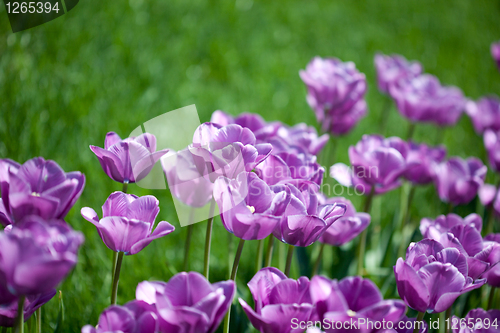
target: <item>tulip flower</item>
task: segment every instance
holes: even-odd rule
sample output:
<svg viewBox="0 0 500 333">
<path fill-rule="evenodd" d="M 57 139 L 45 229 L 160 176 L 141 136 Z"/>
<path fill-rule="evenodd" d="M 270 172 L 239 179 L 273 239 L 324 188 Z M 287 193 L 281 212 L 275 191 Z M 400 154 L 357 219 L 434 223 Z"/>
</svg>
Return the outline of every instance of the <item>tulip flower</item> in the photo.
<svg viewBox="0 0 500 333">
<path fill-rule="evenodd" d="M 475 130 L 477 134 L 483 134 L 485 130 L 500 131 L 500 100 L 495 96 L 487 96 L 489 97 L 484 97 L 475 102 L 473 101 L 469 101 L 467 102 L 465 111 L 471 119 Z"/>
<path fill-rule="evenodd" d="M 425 239 L 417 243 L 411 243 L 407 251 L 406 260 L 399 258 L 394 268 L 398 293 L 408 306 L 422 313 L 442 312 L 449 308 L 460 295 L 480 287 L 485 283 L 484 279 L 474 281 L 469 275 L 469 269 L 466 256 L 455 248 L 445 248 L 437 241 L 430 239 Z"/>
<path fill-rule="evenodd" d="M 259 176 L 263 180 L 270 185 L 274 185 L 280 182 L 290 181 L 295 179 L 309 181 L 316 183 L 317 185 L 321 185 L 324 172 L 324 168 L 319 165 L 316 161 L 316 156 L 308 154 L 298 154 L 286 152 L 282 152 L 277 154 L 272 154 L 262 163 L 256 167 L 255 171 Z"/>
<path fill-rule="evenodd" d="M 258 240 L 263 239 L 270 235 L 280 221 L 281 216 L 274 216 L 278 213 L 279 206 L 283 205 L 286 198 L 286 191 L 274 193 L 264 181 L 258 178 L 255 173 L 241 172 L 234 181 L 224 177 L 220 177 L 215 183 L 214 188 L 214 198 L 218 204 L 223 226 L 231 233 L 237 237 L 246 240 Z"/>
<path fill-rule="evenodd" d="M 42 294 L 28 295 L 25 299 L 23 307 L 24 309 L 24 321 L 27 321 L 35 311 L 49 301 L 56 294 L 56 290 L 54 289 L 49 291 Z M 13 327 L 15 324 L 15 320 L 17 316 L 18 306 L 18 301 L 17 299 L 6 306 L 0 307 L 0 326 L 5 327 Z"/>
<path fill-rule="evenodd" d="M 158 320 L 155 308 L 145 302 L 136 300 L 128 303 L 123 306 L 112 305 L 102 312 L 99 318 L 99 321 L 96 327 L 89 325 L 84 326 L 81 331 L 81 333 L 108 333 L 112 332 L 133 333 L 158 333 Z"/>
<path fill-rule="evenodd" d="M 467 204 L 477 195 L 479 188 L 483 185 L 487 170 L 487 168 L 479 159 L 472 157 L 465 160 L 458 157 L 451 157 L 448 161 L 440 163 L 435 169 L 435 182 L 438 193 L 442 201 L 451 203 L 454 205 Z"/>
<path fill-rule="evenodd" d="M 491 265 L 489 270 L 484 273 L 482 277 L 486 279 L 488 284 L 493 287 L 500 288 L 500 234 L 488 234 L 484 239 L 484 249 L 482 253 L 478 255 L 482 259 L 487 262 Z"/>
<path fill-rule="evenodd" d="M 422 66 L 419 62 L 406 60 L 403 56 L 395 55 L 390 56 L 377 53 L 374 58 L 375 67 L 377 72 L 377 81 L 379 90 L 385 93 L 389 93 L 389 87 L 402 79 L 415 77 L 421 74 L 422 70 Z"/>
<path fill-rule="evenodd" d="M 118 182 L 126 184 L 137 182 L 146 177 L 152 169 L 155 163 L 164 155 L 169 151 L 167 149 L 156 151 L 156 138 L 154 135 L 147 133 L 142 134 L 136 137 L 130 137 L 122 140 L 115 132 L 109 132 L 106 136 L 104 144 L 104 149 L 96 146 L 90 146 L 90 148 L 97 157 L 101 165 L 104 172 L 112 179 Z"/>
<path fill-rule="evenodd" d="M 165 236 L 174 231 L 175 228 L 167 222 L 163 221 L 159 222 L 155 230 L 153 228 L 156 217 L 159 212 L 159 202 L 155 197 L 149 195 L 141 197 L 121 192 L 114 192 L 108 198 L 102 207 L 103 216 L 100 220 L 97 214 L 93 209 L 88 207 L 82 208 L 81 213 L 85 219 L 95 225 L 101 238 L 107 247 L 113 251 L 118 252 L 122 252 L 129 256 L 138 253 L 148 245 L 155 239 Z"/>
<path fill-rule="evenodd" d="M 226 313 L 229 309 L 235 294 L 236 288 L 234 281 L 230 280 L 211 284 L 200 274 L 195 272 L 183 272 L 177 274 L 166 283 L 162 282 L 149 282 L 145 281 L 139 284 L 136 291 L 136 299 L 154 306 L 158 315 L 159 332 L 170 333 L 187 333 L 191 332 L 212 333 L 217 329 Z"/>
<path fill-rule="evenodd" d="M 338 59 L 334 58 L 328 58 L 324 59 L 316 57 L 307 65 L 306 70 L 301 70 L 299 74 L 306 86 L 308 91 L 307 98 L 308 103 L 315 113 L 318 122 L 321 123 L 322 130 L 326 132 L 331 132 L 336 135 L 347 133 L 366 113 L 367 106 L 364 97 L 367 85 L 365 75 L 357 70 L 353 62 L 342 62 Z M 344 126 L 337 126 L 341 124 Z"/>
<path fill-rule="evenodd" d="M 340 197 L 325 198 L 320 195 L 320 204 L 331 204 L 340 203 L 346 206 L 345 214 L 329 227 L 320 238 L 319 241 L 333 246 L 341 246 L 347 243 L 359 235 L 362 231 L 366 229 L 370 223 L 371 218 L 369 214 L 361 212 L 357 213 L 350 200 Z"/>
<path fill-rule="evenodd" d="M 64 221 L 52 220 L 48 222 L 37 216 L 32 215 L 27 217 L 15 227 L 5 232 L 0 233 L 0 284 L 17 297 L 29 295 L 44 294 L 52 291 L 65 277 L 75 265 L 77 261 L 77 251 L 83 240 L 83 234 L 73 231 Z"/>
<path fill-rule="evenodd" d="M 493 169 L 498 172 L 500 171 L 500 132 L 496 132 L 491 130 L 486 130 L 484 134 L 484 144 L 487 151 L 488 155 L 489 162 Z"/>
<path fill-rule="evenodd" d="M 496 63 L 499 70 L 500 70 L 500 42 L 496 42 L 491 44 L 491 54 Z"/>
<path fill-rule="evenodd" d="M 339 281 L 335 280 L 331 280 L 323 276 L 314 276 L 311 281 L 310 286 L 311 299 L 315 307 L 315 314 L 319 320 L 330 322 L 346 322 L 350 323 L 353 320 L 358 323 L 363 319 L 372 321 L 397 323 L 402 319 L 406 311 L 406 305 L 400 300 L 384 300 L 378 288 L 371 280 L 362 278 L 358 276 L 354 277 L 347 277 Z M 367 326 L 359 324 L 357 328 L 361 332 L 371 332 L 372 330 Z M 333 326 L 332 329 L 325 329 L 326 333 L 336 331 Z M 345 329 L 344 332 L 349 332 L 349 329 Z"/>
<path fill-rule="evenodd" d="M 433 123 L 440 126 L 450 126 L 456 124 L 461 114 L 465 107 L 466 101 L 461 90 L 456 87 L 450 86 L 442 86 L 438 79 L 434 76 L 428 74 L 424 74 L 415 77 L 402 79 L 389 87 L 389 93 L 394 100 L 400 113 L 405 117 L 412 122 L 424 122 Z"/>
<path fill-rule="evenodd" d="M 411 165 L 406 162 L 408 151 L 408 144 L 402 140 L 396 137 L 386 138 L 376 135 L 363 135 L 362 139 L 354 146 L 349 146 L 349 158 L 352 166 L 352 170 L 340 162 L 332 166 L 329 174 L 343 185 L 351 187 L 352 186 L 366 195 L 373 191 L 376 194 L 384 193 L 400 186 L 399 178 Z"/>
<path fill-rule="evenodd" d="M 446 155 L 446 149 L 444 146 L 440 146 L 433 148 L 424 144 L 418 144 L 410 141 L 408 145 L 409 149 L 406 157 L 406 161 L 409 166 L 402 176 L 414 184 L 427 184 L 433 181 L 435 171 L 434 171 L 436 164 L 442 162 Z"/>
<path fill-rule="evenodd" d="M 273 267 L 266 267 L 257 272 L 247 285 L 248 285 L 254 300 L 255 306 L 253 310 L 243 299 L 239 298 L 240 303 L 248 318 L 253 326 L 262 333 L 302 333 L 304 329 L 297 328 L 293 329 L 292 320 L 303 321 L 309 320 L 313 312 L 314 308 L 309 290 L 310 283 L 308 277 L 301 277 L 297 280 L 289 279 L 280 271 Z"/>
<path fill-rule="evenodd" d="M 499 331 L 500 327 L 500 310 L 491 310 L 487 311 L 483 309 L 480 308 L 469 311 L 465 318 L 461 319 L 455 316 L 450 319 L 450 327 L 452 333 L 495 333 Z"/>
<path fill-rule="evenodd" d="M 0 159 L 0 189 L 2 197 L 0 203 L 0 224 L 6 225 L 18 223 L 25 217 L 29 215 L 37 215 L 46 220 L 55 219 L 63 219 L 82 193 L 85 183 L 85 176 L 79 172 L 73 172 L 65 173 L 56 162 L 39 157 L 27 161 L 22 165 L 8 159 Z"/>
<path fill-rule="evenodd" d="M 211 123 L 204 123 L 197 128 L 193 138 L 193 144 L 188 147 L 193 156 L 194 162 L 199 171 L 205 175 L 212 183 L 220 176 L 224 176 L 230 178 L 234 178 L 243 171 L 251 171 L 270 154 L 272 147 L 270 144 L 257 144 L 255 136 L 252 131 L 235 124 L 231 124 L 223 127 L 219 125 Z"/>
</svg>

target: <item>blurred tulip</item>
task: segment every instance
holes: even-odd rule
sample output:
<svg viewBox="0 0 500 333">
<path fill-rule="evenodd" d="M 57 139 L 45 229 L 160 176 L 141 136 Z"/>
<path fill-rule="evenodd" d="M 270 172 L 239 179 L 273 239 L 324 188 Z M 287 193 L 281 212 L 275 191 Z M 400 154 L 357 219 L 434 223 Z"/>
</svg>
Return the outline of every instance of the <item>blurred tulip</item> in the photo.
<svg viewBox="0 0 500 333">
<path fill-rule="evenodd" d="M 496 63 L 499 70 L 500 70 L 500 40 L 499 42 L 493 43 L 491 45 L 491 54 Z"/>
<path fill-rule="evenodd" d="M 8 159 L 0 159 L 0 189 L 2 197 L 0 203 L 0 223 L 4 225 L 14 224 L 22 220 L 26 215 L 37 215 L 46 220 L 53 219 L 63 219 L 81 195 L 85 184 L 85 176 L 79 172 L 73 172 L 65 173 L 56 162 L 39 157 L 27 161 L 22 165 Z"/>
<path fill-rule="evenodd" d="M 342 62 L 338 59 L 334 58 L 324 58 L 316 57 L 307 65 L 306 70 L 300 70 L 300 76 L 307 87 L 308 92 L 307 97 L 307 102 L 315 113 L 317 119 L 321 124 L 322 130 L 326 132 L 331 132 L 336 135 L 345 134 L 366 114 L 366 104 L 364 97 L 367 87 L 365 75 L 357 70 L 353 62 Z M 342 124 L 345 126 L 338 126 Z"/>
<path fill-rule="evenodd" d="M 495 96 L 490 96 L 481 98 L 477 101 L 468 101 L 465 110 L 471 119 L 475 130 L 477 134 L 483 134 L 485 130 L 491 130 L 496 131 L 500 130 L 500 100 Z"/>
<path fill-rule="evenodd" d="M 321 185 L 323 179 L 324 169 L 316 161 L 316 156 L 308 154 L 300 154 L 284 152 L 276 154 L 272 154 L 262 163 L 256 167 L 255 171 L 267 184 L 272 185 L 285 181 L 298 180 L 311 181 L 318 185 Z"/>
<path fill-rule="evenodd" d="M 407 165 L 409 165 L 408 169 L 405 171 L 403 176 L 414 184 L 427 184 L 432 182 L 435 174 L 435 168 L 438 163 L 442 162 L 446 155 L 446 149 L 444 146 L 440 146 L 433 148 L 424 144 L 418 144 L 411 141 L 408 143 L 409 149 L 406 159 Z"/>
<path fill-rule="evenodd" d="M 159 212 L 159 201 L 153 196 L 147 196 L 139 197 L 121 192 L 114 192 L 108 198 L 102 207 L 103 215 L 102 219 L 99 219 L 98 215 L 92 208 L 86 207 L 82 208 L 81 213 L 85 219 L 95 225 L 101 238 L 107 247 L 116 252 L 123 252 L 127 255 L 132 255 L 138 253 L 155 239 L 165 236 L 174 231 L 175 229 L 172 225 L 164 221 L 159 222 L 155 230 L 153 228 L 156 217 Z"/>
<path fill-rule="evenodd" d="M 484 239 L 484 247 L 483 252 L 477 256 L 481 256 L 481 259 L 487 262 L 491 265 L 490 269 L 481 277 L 486 278 L 487 282 L 490 286 L 500 288 L 500 234 L 488 234 Z"/>
<path fill-rule="evenodd" d="M 75 232 L 63 221 L 58 220 L 46 221 L 37 216 L 32 215 L 25 218 L 20 224 L 6 232 L 0 233 L 0 285 L 17 297 L 31 295 L 50 293 L 66 276 L 75 265 L 77 261 L 77 250 L 83 242 L 83 235 L 79 232 Z"/>
<path fill-rule="evenodd" d="M 183 272 L 175 275 L 167 282 L 151 282 L 145 281 L 139 284 L 136 291 L 136 299 L 155 306 L 159 319 L 159 333 L 189 333 L 193 332 L 206 333 L 213 333 L 218 327 L 226 313 L 229 309 L 235 294 L 236 289 L 234 281 L 230 280 L 211 284 L 201 274 L 194 272 Z"/>
<path fill-rule="evenodd" d="M 391 96 L 394 100 L 400 113 L 412 122 L 426 122 L 433 123 L 440 126 L 450 126 L 456 124 L 461 114 L 465 107 L 466 101 L 461 90 L 456 87 L 450 86 L 442 86 L 438 79 L 434 76 L 428 74 L 425 74 L 414 77 L 400 80 L 388 88 Z"/>
<path fill-rule="evenodd" d="M 450 325 L 453 333 L 495 333 L 499 332 L 500 328 L 500 310 L 491 310 L 487 311 L 483 309 L 479 308 L 478 309 L 474 309 L 469 312 L 463 320 L 455 316 L 450 319 Z"/>
<path fill-rule="evenodd" d="M 25 298 L 24 305 L 24 320 L 27 321 L 35 311 L 46 303 L 53 298 L 56 293 L 55 288 L 49 291 L 42 294 L 29 295 Z M 15 300 L 8 305 L 0 307 L 0 326 L 5 327 L 13 327 L 15 324 L 15 320 L 17 316 L 18 306 L 18 300 Z"/>
<path fill-rule="evenodd" d="M 472 157 L 465 160 L 458 157 L 453 157 L 448 160 L 436 166 L 435 173 L 435 182 L 440 199 L 445 202 L 449 202 L 454 205 L 467 204 L 477 195 L 479 188 L 483 185 L 487 170 L 487 167 L 479 159 Z"/>
<path fill-rule="evenodd" d="M 389 87 L 398 81 L 405 78 L 412 78 L 421 74 L 422 70 L 422 66 L 419 62 L 406 60 L 403 56 L 397 55 L 388 56 L 383 54 L 377 53 L 374 58 L 375 67 L 377 72 L 378 89 L 384 93 L 389 93 Z"/>
<path fill-rule="evenodd" d="M 90 146 L 90 148 L 98 158 L 104 172 L 112 179 L 121 183 L 132 183 L 137 182 L 146 177 L 152 169 L 155 163 L 164 155 L 169 151 L 166 149 L 156 152 L 156 138 L 154 135 L 147 133 L 142 134 L 136 137 L 130 137 L 122 140 L 115 132 L 109 132 L 106 136 L 104 145 L 104 149 L 96 146 Z"/>
<path fill-rule="evenodd" d="M 469 276 L 467 258 L 457 248 L 445 248 L 437 241 L 430 239 L 425 239 L 417 243 L 411 243 L 407 251 L 406 260 L 399 258 L 394 268 L 398 293 L 408 306 L 420 312 L 442 312 L 449 308 L 460 295 L 482 286 L 487 281 L 483 280 L 474 280 Z"/>
<path fill-rule="evenodd" d="M 266 267 L 257 272 L 247 285 L 248 285 L 254 300 L 255 309 L 252 309 L 243 299 L 239 298 L 239 301 L 248 318 L 254 327 L 256 329 L 262 333 L 302 333 L 305 329 L 294 329 L 292 323 L 292 319 L 299 321 L 307 321 L 311 316 L 314 308 L 309 291 L 309 287 L 310 283 L 308 277 L 301 277 L 297 280 L 289 279 L 280 271 L 276 268 L 272 267 Z"/>
<path fill-rule="evenodd" d="M 486 130 L 484 133 L 484 144 L 486 149 L 488 153 L 488 157 L 490 165 L 495 171 L 500 172 L 500 131 L 496 132 L 491 130 Z"/>
</svg>

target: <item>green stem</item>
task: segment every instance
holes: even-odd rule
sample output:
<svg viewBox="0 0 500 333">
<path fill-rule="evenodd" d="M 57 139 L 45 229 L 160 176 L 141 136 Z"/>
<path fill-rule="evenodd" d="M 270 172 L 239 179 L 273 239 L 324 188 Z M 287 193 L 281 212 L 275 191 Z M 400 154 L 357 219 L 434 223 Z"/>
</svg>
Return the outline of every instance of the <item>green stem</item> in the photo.
<svg viewBox="0 0 500 333">
<path fill-rule="evenodd" d="M 42 328 L 42 315 L 41 306 L 40 308 L 36 310 L 36 321 L 37 333 L 41 333 L 42 331 L 41 326 Z"/>
<path fill-rule="evenodd" d="M 115 251 L 111 251 L 113 252 L 112 263 L 112 280 L 114 280 L 114 276 L 116 268 L 117 257 L 118 253 Z"/>
<path fill-rule="evenodd" d="M 405 245 L 408 244 L 408 241 L 406 233 L 406 228 L 407 226 L 411 228 L 412 233 L 414 229 L 408 224 L 409 219 L 411 203 L 413 199 L 415 191 L 415 186 L 411 185 L 409 193 L 407 199 L 406 203 L 406 207 L 402 208 L 404 209 L 404 214 L 402 214 L 403 218 L 400 221 L 400 238 L 401 240 L 399 246 L 398 253 L 397 251 L 398 258 L 403 256 L 405 248 L 406 248 Z"/>
<path fill-rule="evenodd" d="M 274 237 L 272 233 L 268 238 L 269 238 L 267 247 L 266 254 L 265 267 L 270 267 L 272 263 L 272 259 L 274 243 Z"/>
<path fill-rule="evenodd" d="M 214 219 L 213 215 L 215 207 L 215 202 L 213 199 L 210 204 L 209 217 L 207 221 L 206 238 L 205 243 L 204 264 L 204 272 L 203 270 L 204 275 L 207 280 L 209 279 L 209 273 L 210 255 L 211 241 L 212 235 L 213 219 Z"/>
<path fill-rule="evenodd" d="M 448 205 L 448 214 L 452 213 L 453 211 L 454 205 L 450 202 Z"/>
<path fill-rule="evenodd" d="M 116 266 L 115 271 L 113 278 L 112 290 L 111 297 L 111 305 L 115 305 L 117 301 L 117 294 L 119 281 L 120 271 L 121 269 L 124 252 L 119 252 L 118 254 Z"/>
<path fill-rule="evenodd" d="M 25 296 L 20 296 L 18 300 L 18 306 L 17 315 L 15 323 L 15 328 L 14 332 L 17 333 L 23 333 L 24 331 L 24 306 Z"/>
<path fill-rule="evenodd" d="M 234 281 L 235 281 L 236 275 L 244 244 L 245 244 L 245 240 L 241 239 L 240 239 L 237 250 L 235 256 L 231 273 L 230 279 Z M 230 316 L 231 308 L 232 307 L 230 307 L 224 319 L 224 331 L 225 333 L 229 333 Z"/>
<path fill-rule="evenodd" d="M 488 300 L 488 305 L 487 309 L 490 310 L 493 308 L 493 304 L 495 296 L 496 289 L 495 287 L 491 287 L 491 288 Z"/>
<path fill-rule="evenodd" d="M 187 235 L 185 244 L 184 259 L 183 270 L 187 272 L 189 268 L 189 255 L 190 245 L 192 237 L 193 229 L 193 224 L 189 224 L 187 227 Z"/>
<path fill-rule="evenodd" d="M 262 258 L 264 250 L 264 239 L 262 239 L 258 241 L 257 251 L 256 260 L 256 272 L 258 272 L 262 267 L 263 258 Z"/>
<path fill-rule="evenodd" d="M 445 324 L 447 319 L 448 320 L 448 324 L 451 320 L 452 312 L 452 306 L 451 306 L 446 310 L 445 319 Z M 446 333 L 449 333 L 450 331 L 450 325 L 446 325 L 445 330 Z"/>
<path fill-rule="evenodd" d="M 412 139 L 413 136 L 415 131 L 415 123 L 411 122 L 408 129 L 407 140 L 407 141 L 411 139 Z"/>
<path fill-rule="evenodd" d="M 127 193 L 128 185 L 129 184 L 127 180 L 126 182 L 123 183 L 122 190 L 123 193 Z"/>
<path fill-rule="evenodd" d="M 317 275 L 318 271 L 322 258 L 323 252 L 325 247 L 325 243 L 321 243 L 320 248 L 318 255 L 318 256 L 313 267 L 312 275 L 311 276 Z"/>
<path fill-rule="evenodd" d="M 289 244 L 288 247 L 286 263 L 285 270 L 285 274 L 288 278 L 290 275 L 290 271 L 292 263 L 293 255 L 294 250 L 295 246 Z"/>
<path fill-rule="evenodd" d="M 364 258 L 366 247 L 367 236 L 368 228 L 367 228 L 361 233 L 361 237 L 360 240 L 358 244 L 358 262 L 357 273 L 359 276 L 363 276 L 364 270 Z M 374 195 L 374 187 L 372 187 L 370 193 L 366 198 L 363 211 L 369 214 Z"/>
<path fill-rule="evenodd" d="M 420 329 L 420 325 L 417 323 L 423 321 L 425 314 L 425 312 L 419 312 L 416 319 L 414 328 L 413 333 L 419 333 Z"/>
</svg>

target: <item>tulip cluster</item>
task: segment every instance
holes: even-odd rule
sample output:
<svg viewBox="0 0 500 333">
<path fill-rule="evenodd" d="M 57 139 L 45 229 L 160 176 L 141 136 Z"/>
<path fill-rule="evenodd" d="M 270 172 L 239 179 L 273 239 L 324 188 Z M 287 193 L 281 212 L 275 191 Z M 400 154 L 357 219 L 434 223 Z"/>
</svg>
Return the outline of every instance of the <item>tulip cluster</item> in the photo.
<svg viewBox="0 0 500 333">
<path fill-rule="evenodd" d="M 73 231 L 63 219 L 79 197 L 84 188 L 85 178 L 80 172 L 65 173 L 56 162 L 39 157 L 30 160 L 22 165 L 7 159 L 0 160 L 0 185 L 2 196 L 0 204 L 0 220 L 6 227 L 0 234 L 0 326 L 15 326 L 19 329 L 32 314 L 55 295 L 55 289 L 77 263 L 77 252 L 83 241 L 83 234 Z"/>
</svg>

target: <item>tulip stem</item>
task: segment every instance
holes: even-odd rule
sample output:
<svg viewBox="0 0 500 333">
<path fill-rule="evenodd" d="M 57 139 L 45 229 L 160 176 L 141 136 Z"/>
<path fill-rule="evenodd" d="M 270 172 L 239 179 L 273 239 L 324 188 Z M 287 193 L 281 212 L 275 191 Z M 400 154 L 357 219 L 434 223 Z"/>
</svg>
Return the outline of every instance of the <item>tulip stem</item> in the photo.
<svg viewBox="0 0 500 333">
<path fill-rule="evenodd" d="M 122 190 L 123 193 L 127 193 L 128 186 L 129 182 L 127 181 L 123 183 Z"/>
<path fill-rule="evenodd" d="M 210 205 L 209 216 L 207 223 L 206 238 L 205 243 L 204 264 L 204 269 L 203 274 L 208 281 L 209 279 L 209 274 L 210 252 L 211 244 L 212 232 L 213 222 L 214 216 L 215 202 L 216 201 L 212 200 Z"/>
<path fill-rule="evenodd" d="M 114 276 L 116 268 L 117 258 L 118 253 L 115 251 L 113 251 L 112 264 L 112 280 L 114 280 Z"/>
<path fill-rule="evenodd" d="M 111 297 L 111 305 L 115 305 L 117 301 L 117 295 L 119 280 L 120 273 L 124 252 L 119 252 L 117 258 L 116 266 L 113 278 L 112 290 Z"/>
<path fill-rule="evenodd" d="M 413 136 L 415 131 L 415 123 L 411 122 L 408 129 L 407 140 L 407 141 L 411 139 L 412 139 Z"/>
<path fill-rule="evenodd" d="M 262 267 L 264 247 L 264 239 L 260 239 L 262 240 L 258 240 L 257 252 L 256 259 L 256 272 L 258 272 Z"/>
<path fill-rule="evenodd" d="M 421 326 L 419 322 L 422 322 L 424 318 L 425 314 L 425 312 L 418 312 L 418 314 L 416 320 L 414 324 L 414 328 L 413 333 L 419 333 L 421 327 L 424 327 L 422 323 L 422 326 Z"/>
<path fill-rule="evenodd" d="M 325 247 L 325 243 L 321 243 L 319 253 L 317 258 L 313 267 L 313 269 L 311 277 L 315 275 L 317 275 L 318 271 L 322 258 L 323 252 Z"/>
<path fill-rule="evenodd" d="M 267 247 L 266 254 L 265 267 L 270 267 L 272 263 L 272 259 L 274 242 L 274 237 L 272 233 L 268 238 L 269 238 Z"/>
<path fill-rule="evenodd" d="M 41 326 L 42 328 L 42 314 L 41 307 L 36 310 L 36 321 L 37 333 L 41 333 L 42 331 Z"/>
<path fill-rule="evenodd" d="M 290 271 L 292 263 L 293 254 L 295 246 L 290 244 L 288 246 L 287 258 L 286 261 L 285 272 L 284 272 L 287 277 L 291 276 L 290 275 Z"/>
<path fill-rule="evenodd" d="M 364 258 L 366 246 L 368 228 L 365 228 L 361 234 L 361 236 L 360 240 L 358 244 L 358 264 L 357 271 L 359 276 L 363 276 L 364 270 Z M 364 212 L 369 214 L 374 195 L 374 187 L 372 187 L 370 193 L 366 198 L 365 201 L 364 208 Z"/>
<path fill-rule="evenodd" d="M 408 229 L 406 227 L 410 228 L 409 232 L 413 233 L 414 229 L 413 229 L 411 224 L 408 226 L 408 219 L 409 221 L 411 203 L 413 199 L 416 186 L 410 185 L 410 189 L 407 198 L 406 203 L 406 207 L 403 207 L 403 200 L 401 203 L 401 207 L 405 214 L 401 214 L 402 219 L 400 221 L 400 242 L 398 251 L 397 256 L 398 258 L 404 256 L 404 251 L 409 240 L 407 240 L 407 233 L 406 235 Z M 411 237 L 411 233 L 409 236 Z"/>
<path fill-rule="evenodd" d="M 18 307 L 16 320 L 15 324 L 15 328 L 14 332 L 17 333 L 23 333 L 24 331 L 24 306 L 25 296 L 20 296 L 18 300 Z"/>
<path fill-rule="evenodd" d="M 184 259 L 183 270 L 187 272 L 189 268 L 189 255 L 190 245 L 192 237 L 193 229 L 193 224 L 191 224 L 187 226 L 187 235 L 186 239 L 184 255 Z"/>
<path fill-rule="evenodd" d="M 245 241 L 244 239 L 240 239 L 237 250 L 235 256 L 231 273 L 230 279 L 234 281 L 235 281 L 238 267 Z M 230 306 L 226 315 L 224 319 L 224 328 L 223 332 L 225 333 L 229 333 L 230 314 L 231 310 L 231 306 Z M 262 258 L 262 255 L 259 257 Z"/>
<path fill-rule="evenodd" d="M 452 305 L 446 310 L 445 315 L 445 323 L 450 323 L 452 314 Z M 445 330 L 446 333 L 449 333 L 450 331 L 450 325 L 446 325 Z"/>
<path fill-rule="evenodd" d="M 491 288 L 488 300 L 488 305 L 487 310 L 491 310 L 493 308 L 493 304 L 495 296 L 496 289 L 495 287 L 491 287 Z"/>
</svg>

